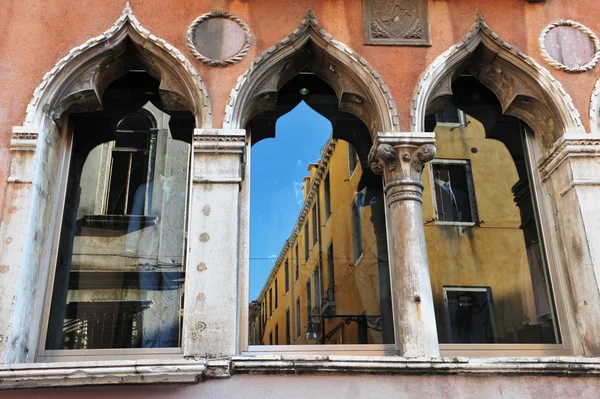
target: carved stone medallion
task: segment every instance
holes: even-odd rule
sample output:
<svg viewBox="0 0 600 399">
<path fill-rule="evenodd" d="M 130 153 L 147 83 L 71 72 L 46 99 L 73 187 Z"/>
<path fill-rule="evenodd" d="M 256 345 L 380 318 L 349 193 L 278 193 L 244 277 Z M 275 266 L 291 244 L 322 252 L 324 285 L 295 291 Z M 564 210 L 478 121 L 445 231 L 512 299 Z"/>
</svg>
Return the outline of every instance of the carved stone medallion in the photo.
<svg viewBox="0 0 600 399">
<path fill-rule="evenodd" d="M 187 44 L 189 49 L 196 58 L 203 63 L 213 66 L 227 66 L 239 62 L 248 52 L 251 46 L 252 38 L 248 25 L 240 18 L 232 14 L 222 11 L 212 11 L 197 18 L 188 29 L 187 36 Z"/>
<path fill-rule="evenodd" d="M 365 40 L 365 44 L 386 45 L 416 45 L 427 46 L 431 44 L 429 26 L 427 7 L 427 0 L 363 0 L 363 5 Z"/>
<path fill-rule="evenodd" d="M 565 72 L 576 73 L 591 71 L 600 59 L 600 41 L 592 31 L 583 25 L 577 22 L 569 20 L 561 20 L 550 24 L 545 27 L 542 32 L 539 39 L 539 45 L 542 57 L 547 62 L 554 67 Z"/>
</svg>

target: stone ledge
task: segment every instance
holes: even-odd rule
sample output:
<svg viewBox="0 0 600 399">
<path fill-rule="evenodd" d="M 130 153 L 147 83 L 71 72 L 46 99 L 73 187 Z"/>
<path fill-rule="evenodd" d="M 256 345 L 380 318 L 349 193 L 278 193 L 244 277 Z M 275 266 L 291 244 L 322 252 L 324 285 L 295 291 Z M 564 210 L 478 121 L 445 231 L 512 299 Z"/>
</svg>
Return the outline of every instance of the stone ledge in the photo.
<svg viewBox="0 0 600 399">
<path fill-rule="evenodd" d="M 215 378 L 228 378 L 236 374 L 344 374 L 427 375 L 502 376 L 600 376 L 600 358 L 558 357 L 523 357 L 477 358 L 458 357 L 418 358 L 359 356 L 269 355 L 255 356 L 235 356 L 231 359 L 213 360 L 202 359 L 176 360 L 102 361 L 0 365 L 0 389 L 55 387 L 123 384 L 155 384 L 196 383 Z"/>
<path fill-rule="evenodd" d="M 259 374 L 293 374 L 325 372 L 330 373 L 404 374 L 447 375 L 471 375 L 475 376 L 504 375 L 552 375 L 565 376 L 600 375 L 600 358 L 560 357 L 527 357 L 477 358 L 455 357 L 425 358 L 344 356 L 267 356 L 246 357 L 232 357 L 232 374 L 252 373 Z"/>
<path fill-rule="evenodd" d="M 123 384 L 185 383 L 196 383 L 209 378 L 225 378 L 230 377 L 230 360 L 214 360 L 198 359 L 196 360 L 149 360 L 127 361 L 129 360 L 77 362 L 24 364 L 0 365 L 0 389 L 51 387 L 58 387 L 92 385 Z"/>
</svg>

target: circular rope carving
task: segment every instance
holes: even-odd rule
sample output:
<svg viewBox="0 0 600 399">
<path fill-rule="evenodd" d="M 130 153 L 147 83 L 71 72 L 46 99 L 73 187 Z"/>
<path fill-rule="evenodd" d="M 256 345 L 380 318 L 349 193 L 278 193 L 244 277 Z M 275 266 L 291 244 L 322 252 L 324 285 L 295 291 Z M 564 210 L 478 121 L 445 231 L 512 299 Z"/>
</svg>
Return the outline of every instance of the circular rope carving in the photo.
<svg viewBox="0 0 600 399">
<path fill-rule="evenodd" d="M 594 32 L 585 26 L 577 22 L 570 20 L 560 20 L 546 26 L 542 31 L 539 40 L 539 46 L 542 58 L 552 66 L 560 70 L 571 73 L 577 73 L 586 72 L 592 70 L 600 59 L 600 41 L 594 33 Z M 561 26 L 574 28 L 587 36 L 592 42 L 594 49 L 594 56 L 587 64 L 580 66 L 567 66 L 555 60 L 548 52 L 545 43 L 546 35 L 553 29 Z"/>
<path fill-rule="evenodd" d="M 252 41 L 252 37 L 249 26 L 240 18 L 237 16 L 224 11 L 216 10 L 206 13 L 195 19 L 188 29 L 187 34 L 187 47 L 197 60 L 210 66 L 214 66 L 225 67 L 236 63 L 242 60 L 244 56 L 246 56 L 250 49 Z M 234 55 L 228 58 L 222 59 L 216 59 L 207 57 L 198 51 L 193 41 L 195 29 L 203 22 L 213 18 L 222 18 L 230 20 L 234 22 L 240 26 L 244 33 L 245 37 L 244 44 L 240 50 Z"/>
</svg>

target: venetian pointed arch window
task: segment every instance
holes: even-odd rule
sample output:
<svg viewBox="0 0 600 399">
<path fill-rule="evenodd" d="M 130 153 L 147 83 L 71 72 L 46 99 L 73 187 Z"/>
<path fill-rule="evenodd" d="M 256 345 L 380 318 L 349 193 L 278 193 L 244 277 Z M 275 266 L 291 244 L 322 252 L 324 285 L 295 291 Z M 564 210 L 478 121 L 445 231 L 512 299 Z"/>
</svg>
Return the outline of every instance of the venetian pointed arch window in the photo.
<svg viewBox="0 0 600 399">
<path fill-rule="evenodd" d="M 15 304 L 20 320 L 13 320 L 10 333 L 15 343 L 7 357 L 12 363 L 37 360 L 52 361 L 75 356 L 119 357 L 153 355 L 181 356 L 182 312 L 187 243 L 191 148 L 194 127 L 210 127 L 210 108 L 203 84 L 191 65 L 180 52 L 142 28 L 128 5 L 111 29 L 72 51 L 49 73 L 34 94 L 22 129 L 36 132 L 30 144 L 36 152 L 25 167 L 33 170 L 33 184 L 42 189 L 32 191 L 30 220 L 24 232 L 24 253 L 18 285 L 36 289 L 20 289 Z M 41 325 L 39 333 L 22 334 L 36 325 Z M 40 228 L 46 231 L 43 243 L 38 240 Z"/>
<path fill-rule="evenodd" d="M 250 236 L 241 238 L 250 240 L 250 303 L 241 305 L 249 308 L 250 317 L 243 313 L 241 323 L 251 329 L 244 338 L 250 352 L 276 350 L 319 350 L 317 345 L 338 345 L 339 350 L 394 351 L 393 322 L 382 180 L 370 171 L 366 160 L 374 133 L 398 129 L 397 114 L 384 82 L 360 56 L 335 40 L 318 25 L 310 11 L 297 30 L 254 63 L 243 84 L 234 90 L 225 120 L 226 127 L 245 128 L 251 145 L 251 182 L 243 188 L 250 191 Z M 273 284 L 284 282 L 286 263 L 297 270 L 297 278 L 289 277 L 290 292 L 280 289 L 279 308 L 261 316 Z M 268 348 L 276 325 L 281 336 L 272 342 L 286 342 L 289 335 L 291 347 Z M 285 209 L 269 226 L 269 215 L 259 213 L 261 208 L 270 210 L 271 215 Z"/>
<path fill-rule="evenodd" d="M 454 46 L 441 56 L 446 62 L 432 64 L 421 81 L 415 99 L 413 128 L 436 132 L 437 158 L 425 168 L 423 181 L 425 186 L 423 212 L 430 271 L 440 348 L 443 354 L 519 354 L 527 353 L 570 354 L 570 337 L 565 326 L 568 322 L 561 291 L 562 283 L 552 247 L 552 217 L 548 211 L 548 197 L 541 187 L 536 165 L 541 153 L 567 131 L 581 130 L 578 114 L 570 111 L 570 98 L 552 82 L 547 71 L 530 66 L 534 61 L 502 42 L 479 15 L 471 31 L 460 44 Z M 464 120 L 454 125 L 438 124 L 436 115 L 458 111 L 464 115 Z"/>
</svg>

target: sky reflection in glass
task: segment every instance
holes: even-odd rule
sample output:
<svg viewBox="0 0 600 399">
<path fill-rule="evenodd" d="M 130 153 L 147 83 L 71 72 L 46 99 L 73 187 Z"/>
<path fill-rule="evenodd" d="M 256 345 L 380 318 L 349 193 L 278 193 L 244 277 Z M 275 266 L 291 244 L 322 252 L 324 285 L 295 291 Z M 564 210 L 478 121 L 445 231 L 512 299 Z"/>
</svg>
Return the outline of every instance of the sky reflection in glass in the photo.
<svg viewBox="0 0 600 399">
<path fill-rule="evenodd" d="M 307 165 L 318 162 L 321 157 L 320 151 L 330 136 L 332 129 L 331 123 L 302 101 L 291 111 L 277 120 L 276 127 L 276 138 L 263 139 L 252 147 L 251 164 L 250 257 L 250 301 L 257 298 L 286 240 L 290 235 L 297 219 L 303 203 L 303 178 L 309 174 Z"/>
</svg>

